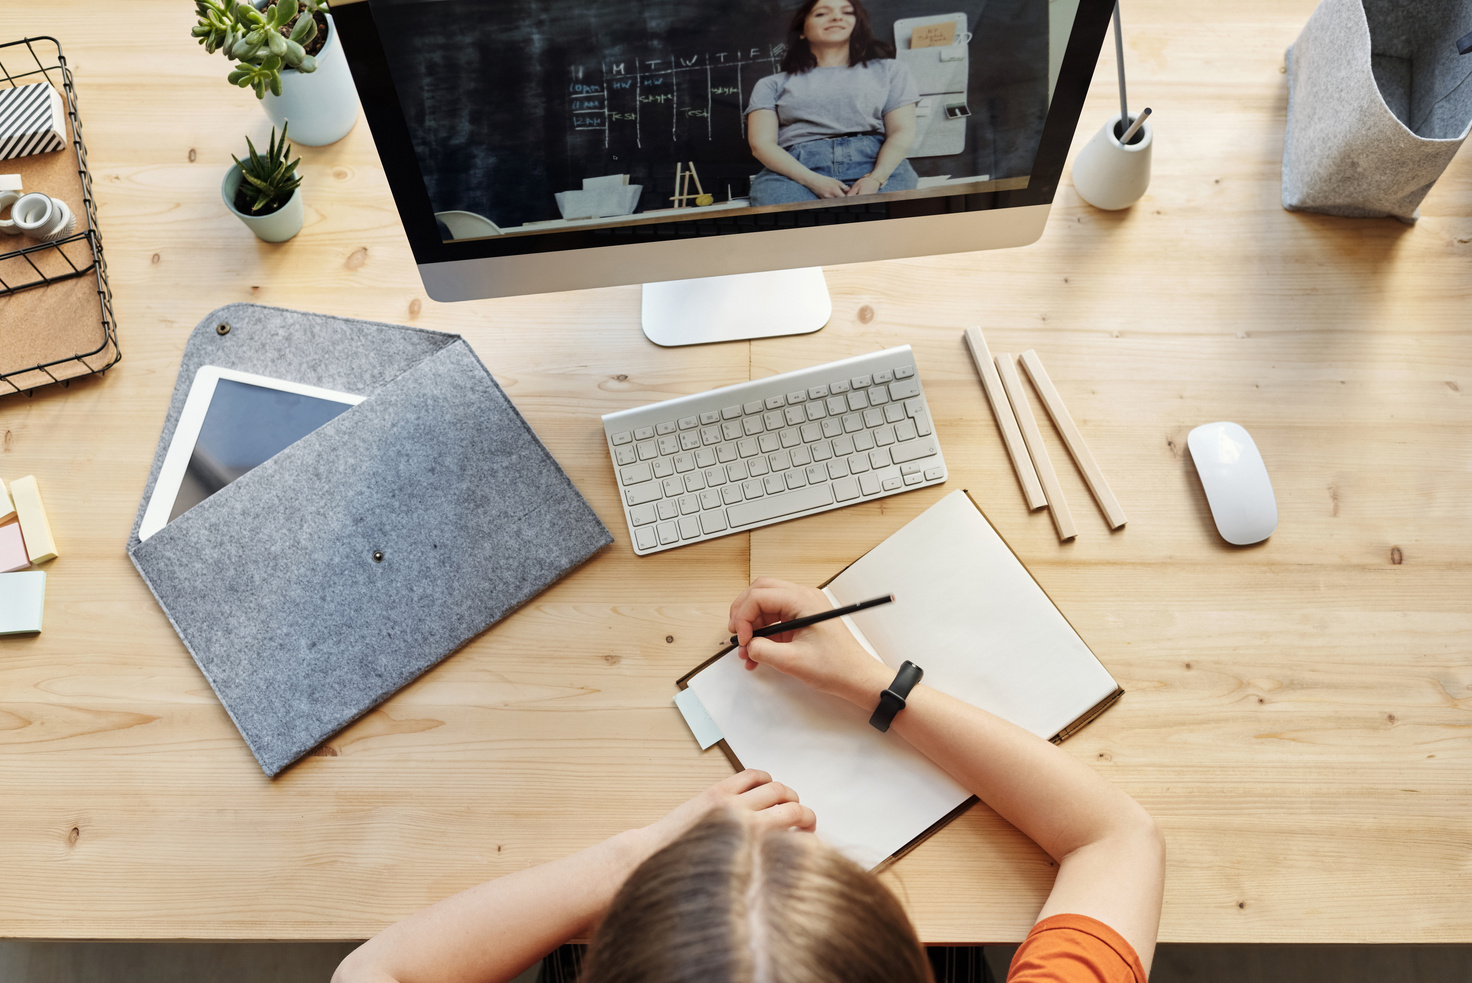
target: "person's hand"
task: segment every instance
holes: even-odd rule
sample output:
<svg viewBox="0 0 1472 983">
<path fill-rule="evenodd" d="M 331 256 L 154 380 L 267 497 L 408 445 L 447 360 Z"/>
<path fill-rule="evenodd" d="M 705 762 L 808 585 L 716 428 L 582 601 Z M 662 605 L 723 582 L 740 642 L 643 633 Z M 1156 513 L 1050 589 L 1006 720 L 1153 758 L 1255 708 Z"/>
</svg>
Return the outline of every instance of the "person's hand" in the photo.
<svg viewBox="0 0 1472 983">
<path fill-rule="evenodd" d="M 854 196 L 874 194 L 879 193 L 883 183 L 871 174 L 863 176 L 851 185 L 846 193 L 847 196 Z"/>
<path fill-rule="evenodd" d="M 748 769 L 720 782 L 682 804 L 643 831 L 649 835 L 648 852 L 652 853 L 677 839 L 712 811 L 719 809 L 730 809 L 741 818 L 765 830 L 797 829 L 810 832 L 816 828 L 816 817 L 812 809 L 801 804 L 795 791 L 773 780 L 767 772 Z"/>
<path fill-rule="evenodd" d="M 811 178 L 804 182 L 805 186 L 820 198 L 836 198 L 843 197 L 850 192 L 848 186 L 836 179 L 814 173 Z"/>
<path fill-rule="evenodd" d="M 765 664 L 827 693 L 843 698 L 866 710 L 877 705 L 879 695 L 889 684 L 894 673 L 864 650 L 841 619 L 835 618 L 792 632 L 786 632 L 767 638 L 753 638 L 753 631 L 769 625 L 830 610 L 834 606 L 821 591 L 770 578 L 759 578 L 735 600 L 730 611 L 729 630 L 738 638 L 740 656 L 749 670 Z"/>
</svg>

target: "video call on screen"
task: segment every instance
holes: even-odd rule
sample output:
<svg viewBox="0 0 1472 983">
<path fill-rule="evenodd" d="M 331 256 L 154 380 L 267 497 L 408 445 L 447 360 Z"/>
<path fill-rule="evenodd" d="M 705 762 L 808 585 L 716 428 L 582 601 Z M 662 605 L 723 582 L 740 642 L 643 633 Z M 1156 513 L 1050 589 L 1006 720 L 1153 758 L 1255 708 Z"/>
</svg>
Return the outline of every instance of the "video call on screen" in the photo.
<svg viewBox="0 0 1472 983">
<path fill-rule="evenodd" d="M 369 0 L 434 212 L 469 212 L 495 223 L 495 231 L 516 233 L 565 228 L 565 218 L 624 216 L 671 209 L 678 191 L 689 193 L 683 204 L 695 206 L 695 181 L 676 187 L 677 170 L 692 165 L 706 204 L 726 210 L 751 206 L 752 178 L 763 169 L 750 149 L 744 112 L 758 81 L 781 71 L 788 26 L 800 3 L 759 0 L 698 4 L 676 0 Z M 1021 186 L 1032 169 L 1060 56 L 1072 23 L 1050 27 L 1050 11 L 1075 6 L 1041 0 L 982 0 L 956 5 L 918 0 L 871 0 L 863 4 L 874 38 L 898 47 L 895 56 L 917 83 L 917 137 L 908 157 L 920 194 Z"/>
</svg>

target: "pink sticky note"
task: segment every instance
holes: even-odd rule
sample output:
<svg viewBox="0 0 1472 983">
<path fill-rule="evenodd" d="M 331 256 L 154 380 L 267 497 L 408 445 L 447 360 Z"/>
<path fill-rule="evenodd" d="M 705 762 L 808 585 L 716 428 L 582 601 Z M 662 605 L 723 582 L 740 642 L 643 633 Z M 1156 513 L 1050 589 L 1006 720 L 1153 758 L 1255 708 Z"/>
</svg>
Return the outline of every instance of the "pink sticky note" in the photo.
<svg viewBox="0 0 1472 983">
<path fill-rule="evenodd" d="M 7 573 L 24 569 L 31 565 L 25 548 L 19 524 L 15 521 L 0 527 L 0 573 Z"/>
</svg>

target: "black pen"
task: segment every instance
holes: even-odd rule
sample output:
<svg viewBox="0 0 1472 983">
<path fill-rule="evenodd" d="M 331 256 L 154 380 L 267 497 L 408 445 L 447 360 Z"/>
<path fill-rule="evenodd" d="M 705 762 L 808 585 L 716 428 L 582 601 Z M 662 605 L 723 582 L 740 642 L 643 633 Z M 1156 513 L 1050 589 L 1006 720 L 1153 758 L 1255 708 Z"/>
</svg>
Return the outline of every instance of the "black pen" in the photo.
<svg viewBox="0 0 1472 983">
<path fill-rule="evenodd" d="M 830 619 L 847 615 L 869 608 L 895 601 L 893 593 L 820 613 L 784 622 L 776 623 L 754 631 L 752 637 L 767 637 L 807 627 Z M 731 636 L 730 644 L 739 645 L 738 636 Z"/>
</svg>

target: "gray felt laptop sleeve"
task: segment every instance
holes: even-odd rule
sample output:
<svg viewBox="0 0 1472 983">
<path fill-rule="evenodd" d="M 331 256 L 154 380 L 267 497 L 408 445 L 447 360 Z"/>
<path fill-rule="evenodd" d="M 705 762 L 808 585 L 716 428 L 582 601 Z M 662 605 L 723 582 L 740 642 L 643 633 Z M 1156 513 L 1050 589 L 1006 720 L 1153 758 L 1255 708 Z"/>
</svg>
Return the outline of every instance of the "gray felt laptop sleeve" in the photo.
<svg viewBox="0 0 1472 983">
<path fill-rule="evenodd" d="M 128 543 L 128 553 L 266 773 L 273 776 L 611 543 L 612 537 L 464 340 L 456 335 L 237 303 L 214 311 L 195 328 L 189 339 L 139 513 Z M 137 531 L 196 372 L 203 365 L 222 366 L 368 397 L 174 520 L 143 543 Z"/>
</svg>

